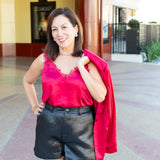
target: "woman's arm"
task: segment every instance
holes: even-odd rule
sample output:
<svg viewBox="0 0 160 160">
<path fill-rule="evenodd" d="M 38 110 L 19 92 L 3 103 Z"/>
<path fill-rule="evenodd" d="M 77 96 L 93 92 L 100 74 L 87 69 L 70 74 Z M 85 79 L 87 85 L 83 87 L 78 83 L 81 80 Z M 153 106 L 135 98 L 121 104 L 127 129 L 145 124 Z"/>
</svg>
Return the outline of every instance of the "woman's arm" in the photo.
<svg viewBox="0 0 160 160">
<path fill-rule="evenodd" d="M 42 108 L 44 108 L 44 106 L 43 105 L 39 105 L 37 97 L 36 92 L 34 85 L 34 82 L 40 77 L 43 67 L 45 59 L 43 54 L 42 54 L 36 58 L 31 65 L 29 69 L 26 73 L 23 78 L 23 86 L 27 97 L 29 101 L 33 111 L 37 116 L 41 110 L 42 112 Z"/>
<path fill-rule="evenodd" d="M 85 56 L 81 58 L 78 65 L 79 70 L 83 80 L 84 80 L 85 83 L 92 97 L 98 102 L 102 102 L 104 100 L 107 93 L 107 90 L 99 73 L 97 69 L 94 65 L 94 64 L 90 62 L 89 58 L 86 56 Z M 88 66 L 89 64 L 89 72 L 84 68 L 85 64 L 86 64 L 89 63 Z"/>
</svg>

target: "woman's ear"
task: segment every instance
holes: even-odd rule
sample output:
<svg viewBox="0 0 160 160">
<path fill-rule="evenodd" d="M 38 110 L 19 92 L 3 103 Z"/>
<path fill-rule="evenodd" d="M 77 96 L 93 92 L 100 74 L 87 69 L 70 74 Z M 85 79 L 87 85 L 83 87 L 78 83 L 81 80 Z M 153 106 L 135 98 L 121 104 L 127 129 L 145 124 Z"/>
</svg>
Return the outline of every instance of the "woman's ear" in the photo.
<svg viewBox="0 0 160 160">
<path fill-rule="evenodd" d="M 78 29 L 79 31 L 77 23 L 74 28 L 75 28 L 77 35 L 78 33 Z"/>
</svg>

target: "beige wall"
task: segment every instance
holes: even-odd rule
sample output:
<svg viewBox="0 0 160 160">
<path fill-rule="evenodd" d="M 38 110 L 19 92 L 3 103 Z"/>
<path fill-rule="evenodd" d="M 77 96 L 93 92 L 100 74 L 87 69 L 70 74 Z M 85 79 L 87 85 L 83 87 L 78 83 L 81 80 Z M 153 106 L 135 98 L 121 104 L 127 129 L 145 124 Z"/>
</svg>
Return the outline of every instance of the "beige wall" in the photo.
<svg viewBox="0 0 160 160">
<path fill-rule="evenodd" d="M 1 0 L 0 1 L 0 44 L 2 40 L 1 39 L 1 23 L 2 25 L 1 20 Z"/>
<path fill-rule="evenodd" d="M 15 14 L 14 10 L 15 10 L 14 4 L 14 0 L 1 0 L 0 2 L 1 2 L 0 6 L 1 10 L 1 15 L 0 13 L 1 19 L 0 27 L 1 31 L 1 42 L 4 43 L 15 43 Z"/>
<path fill-rule="evenodd" d="M 16 54 L 16 45 L 15 47 L 16 40 L 15 23 L 15 5 L 14 0 L 1 0 L 0 3 L 1 12 L 0 13 L 1 20 L 0 23 L 0 43 L 4 44 L 3 46 L 2 44 L 2 49 L 1 51 L 3 56 L 15 56 Z"/>
<path fill-rule="evenodd" d="M 31 43 L 31 27 L 30 8 L 30 2 L 38 2 L 38 0 L 1 0 L 0 3 L 0 43 Z M 75 10 L 75 0 L 55 0 L 56 2 L 56 8 L 67 6 L 74 10 Z M 47 0 L 50 1 L 54 1 L 52 0 Z"/>
</svg>

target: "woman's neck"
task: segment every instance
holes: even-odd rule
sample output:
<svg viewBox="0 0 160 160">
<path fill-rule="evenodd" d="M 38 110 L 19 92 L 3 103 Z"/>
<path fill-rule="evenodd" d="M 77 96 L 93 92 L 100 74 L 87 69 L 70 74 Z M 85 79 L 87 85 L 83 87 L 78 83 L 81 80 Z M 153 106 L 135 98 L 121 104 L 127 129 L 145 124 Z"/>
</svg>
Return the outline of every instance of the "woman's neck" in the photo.
<svg viewBox="0 0 160 160">
<path fill-rule="evenodd" d="M 74 51 L 74 49 L 59 49 L 59 54 L 62 55 L 72 55 Z"/>
<path fill-rule="evenodd" d="M 62 52 L 58 53 L 63 56 L 70 56 L 74 53 L 60 53 Z"/>
</svg>

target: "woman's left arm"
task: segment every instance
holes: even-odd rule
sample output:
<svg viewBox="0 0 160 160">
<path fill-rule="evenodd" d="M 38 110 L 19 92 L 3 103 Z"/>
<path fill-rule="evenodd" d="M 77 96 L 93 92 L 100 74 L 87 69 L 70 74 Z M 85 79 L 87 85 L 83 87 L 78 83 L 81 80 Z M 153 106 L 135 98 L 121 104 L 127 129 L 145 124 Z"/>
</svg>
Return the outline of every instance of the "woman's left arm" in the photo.
<svg viewBox="0 0 160 160">
<path fill-rule="evenodd" d="M 102 102 L 104 100 L 107 93 L 107 90 L 99 73 L 97 69 L 94 64 L 90 62 L 89 58 L 86 56 L 85 56 L 81 58 L 78 65 L 78 68 L 82 77 L 82 78 L 84 81 L 92 97 L 98 102 Z M 89 64 L 88 63 L 89 68 L 89 72 L 84 68 L 86 67 L 84 67 L 88 62 Z"/>
</svg>

